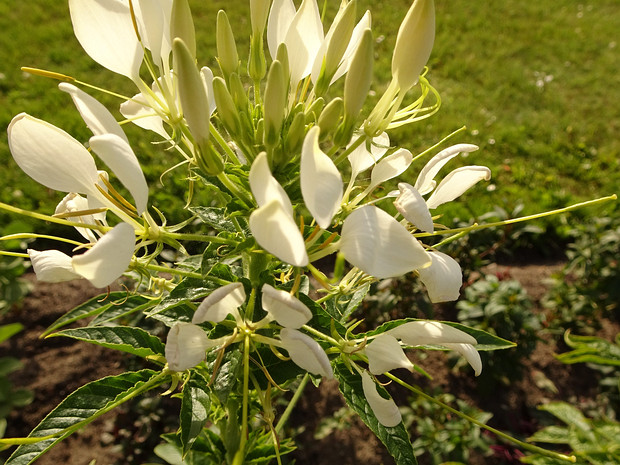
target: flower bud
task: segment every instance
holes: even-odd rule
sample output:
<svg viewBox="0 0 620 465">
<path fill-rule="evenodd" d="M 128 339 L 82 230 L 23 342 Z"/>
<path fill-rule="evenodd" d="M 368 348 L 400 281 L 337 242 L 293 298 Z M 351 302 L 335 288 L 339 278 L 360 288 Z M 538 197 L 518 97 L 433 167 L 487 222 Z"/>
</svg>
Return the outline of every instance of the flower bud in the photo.
<svg viewBox="0 0 620 465">
<path fill-rule="evenodd" d="M 286 88 L 285 73 L 281 63 L 276 60 L 272 62 L 269 71 L 265 90 L 264 107 L 264 136 L 263 140 L 265 145 L 270 148 L 274 147 L 280 140 L 280 133 L 286 107 Z"/>
<path fill-rule="evenodd" d="M 224 80 L 220 77 L 215 77 L 213 81 L 213 90 L 219 117 L 229 133 L 234 136 L 239 134 L 241 125 L 239 116 L 235 107 L 233 99 L 228 89 Z"/>
<path fill-rule="evenodd" d="M 223 74 L 227 79 L 230 74 L 237 71 L 239 63 L 239 60 L 234 35 L 227 16 L 224 10 L 219 10 L 217 15 L 216 34 L 216 42 L 218 57 L 218 61 Z"/>
<path fill-rule="evenodd" d="M 270 8 L 271 0 L 250 0 L 250 15 L 252 30 L 252 35 L 255 36 L 263 34 Z"/>
<path fill-rule="evenodd" d="M 325 105 L 325 101 L 323 97 L 318 97 L 310 106 L 310 107 L 305 110 L 306 118 L 306 124 L 310 124 L 316 122 L 318 118 L 322 112 Z"/>
<path fill-rule="evenodd" d="M 402 93 L 406 92 L 418 82 L 420 75 L 430 56 L 434 42 L 435 30 L 435 16 L 433 0 L 415 0 L 411 6 L 399 29 L 392 59 L 392 74 L 398 84 Z"/>
<path fill-rule="evenodd" d="M 262 305 L 264 310 L 275 320 L 281 325 L 287 328 L 299 329 L 300 327 L 309 322 L 312 317 L 312 313 L 306 305 L 288 292 L 276 289 L 268 284 L 262 285 Z"/>
<path fill-rule="evenodd" d="M 286 134 L 284 145 L 284 152 L 291 154 L 298 153 L 305 136 L 305 129 L 306 125 L 305 120 L 305 114 L 302 112 L 295 114 Z"/>
<path fill-rule="evenodd" d="M 192 16 L 188 0 L 173 0 L 170 29 L 170 35 L 173 41 L 177 38 L 181 39 L 188 49 L 193 60 L 196 61 L 196 47 L 195 30 Z"/>
<path fill-rule="evenodd" d="M 338 125 L 342 116 L 344 108 L 344 103 L 341 97 L 336 97 L 328 103 L 321 113 L 318 120 L 318 125 L 321 129 L 321 134 L 326 135 L 332 132 Z"/>
</svg>

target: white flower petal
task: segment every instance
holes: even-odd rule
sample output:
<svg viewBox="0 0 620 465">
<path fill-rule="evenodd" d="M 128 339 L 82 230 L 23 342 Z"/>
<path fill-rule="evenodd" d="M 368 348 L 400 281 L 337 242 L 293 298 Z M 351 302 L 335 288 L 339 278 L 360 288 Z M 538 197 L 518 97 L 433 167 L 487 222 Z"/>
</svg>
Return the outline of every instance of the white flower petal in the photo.
<svg viewBox="0 0 620 465">
<path fill-rule="evenodd" d="M 378 393 L 376 384 L 368 373 L 364 371 L 361 375 L 363 391 L 367 401 L 372 411 L 379 422 L 386 427 L 394 427 L 401 423 L 402 419 L 400 412 L 397 405 L 391 398 L 387 399 L 383 397 Z"/>
<path fill-rule="evenodd" d="M 318 140 L 320 131 L 319 126 L 314 126 L 306 135 L 302 148 L 300 166 L 300 180 L 302 195 L 306 206 L 321 228 L 326 229 L 330 226 L 333 216 L 339 211 L 343 193 L 343 185 L 340 173 L 331 159 L 320 149 Z"/>
<path fill-rule="evenodd" d="M 333 83 L 348 71 L 352 57 L 360 44 L 363 34 L 366 29 L 371 29 L 371 16 L 370 11 L 367 10 L 354 29 L 348 46 L 343 56 L 339 67 L 331 81 Z"/>
<path fill-rule="evenodd" d="M 234 282 L 217 289 L 204 299 L 199 306 L 193 316 L 192 323 L 197 324 L 209 321 L 209 322 L 218 323 L 224 320 L 228 314 L 232 314 L 236 319 L 239 315 L 237 309 L 245 302 L 246 296 L 242 283 Z"/>
<path fill-rule="evenodd" d="M 433 220 L 426 202 L 419 192 L 412 186 L 406 183 L 398 183 L 399 191 L 398 197 L 393 202 L 396 208 L 407 221 L 416 226 L 420 230 L 432 233 L 434 230 Z"/>
<path fill-rule="evenodd" d="M 90 95 L 73 85 L 62 81 L 58 86 L 60 90 L 69 94 L 72 98 L 77 109 L 80 113 L 88 128 L 92 131 L 94 135 L 110 134 L 114 134 L 127 141 L 126 135 L 116 120 L 106 107 Z"/>
<path fill-rule="evenodd" d="M 303 369 L 311 373 L 330 379 L 334 377 L 331 365 L 325 352 L 317 342 L 309 336 L 300 332 L 295 329 L 283 328 L 280 334 L 280 338 L 284 346 L 293 362 Z"/>
<path fill-rule="evenodd" d="M 76 37 L 87 54 L 99 64 L 114 72 L 126 76 L 135 81 L 139 79 L 139 71 L 143 56 L 143 50 L 137 38 L 132 21 L 128 3 L 120 0 L 69 0 L 70 15 Z"/>
<path fill-rule="evenodd" d="M 474 370 L 475 376 L 479 376 L 481 373 L 483 368 L 481 358 L 478 352 L 472 344 L 460 343 L 444 343 L 442 345 L 449 349 L 453 350 L 465 357 L 467 361 Z"/>
<path fill-rule="evenodd" d="M 320 14 L 316 0 L 302 0 L 300 7 L 290 23 L 284 41 L 287 47 L 291 74 L 290 81 L 293 89 L 304 78 L 309 75 L 312 69 L 312 65 L 324 39 L 323 26 L 321 20 Z"/>
<path fill-rule="evenodd" d="M 276 289 L 268 284 L 264 284 L 262 288 L 262 295 L 261 300 L 263 309 L 275 320 L 281 325 L 288 328 L 298 329 L 312 319 L 312 313 L 309 308 L 298 299 L 286 291 Z"/>
<path fill-rule="evenodd" d="M 13 118 L 8 128 L 8 135 L 9 147 L 16 162 L 25 173 L 39 183 L 52 189 L 64 192 L 72 192 L 84 194 L 97 192 L 94 186 L 98 181 L 97 169 L 93 158 L 85 147 L 71 136 L 62 130 L 46 122 L 22 113 Z"/>
<path fill-rule="evenodd" d="M 345 219 L 341 232 L 340 249 L 349 262 L 371 275 L 380 279 L 399 276 L 416 269 L 430 265 L 430 257 L 418 241 L 409 233 L 407 229 L 386 212 L 371 205 L 358 208 Z"/>
<path fill-rule="evenodd" d="M 461 268 L 457 262 L 451 257 L 441 252 L 432 251 L 428 253 L 432 259 L 431 266 L 418 270 L 421 282 L 426 286 L 430 300 L 434 303 L 453 301 L 458 299 L 462 282 L 462 273 Z"/>
<path fill-rule="evenodd" d="M 76 272 L 91 282 L 95 287 L 100 288 L 110 285 L 126 271 L 131 261 L 135 247 L 135 233 L 133 227 L 126 223 L 120 223 L 107 233 L 89 250 L 83 254 L 74 256 L 72 260 L 73 267 Z"/>
<path fill-rule="evenodd" d="M 351 165 L 352 171 L 352 175 L 355 174 L 361 173 L 375 164 L 385 155 L 390 145 L 389 135 L 384 132 L 371 140 L 369 148 L 365 143 L 361 144 L 348 155 L 348 159 Z"/>
<path fill-rule="evenodd" d="M 216 108 L 216 105 L 213 88 L 213 80 L 214 76 L 212 70 L 208 67 L 201 67 L 200 73 L 206 92 L 209 105 L 209 113 L 211 116 Z"/>
<path fill-rule="evenodd" d="M 395 178 L 404 172 L 410 165 L 413 159 L 413 157 L 410 151 L 405 149 L 400 149 L 384 158 L 374 167 L 371 173 L 371 181 L 369 189 L 373 189 L 377 186 L 386 181 Z"/>
<path fill-rule="evenodd" d="M 449 173 L 439 184 L 427 201 L 428 209 L 433 209 L 443 204 L 451 201 L 458 197 L 478 182 L 482 180 L 489 180 L 491 177 L 491 172 L 489 168 L 482 166 L 467 166 L 457 169 Z"/>
<path fill-rule="evenodd" d="M 280 44 L 284 42 L 288 29 L 296 13 L 295 6 L 292 0 L 280 0 L 272 3 L 272 5 L 268 20 L 267 31 L 267 36 L 268 48 L 272 59 L 276 60 L 277 49 Z M 291 50 L 289 53 L 293 53 Z"/>
<path fill-rule="evenodd" d="M 72 193 L 68 193 L 57 206 L 54 213 L 56 215 L 67 213 L 73 213 L 88 210 L 90 209 L 88 200 L 78 194 Z M 101 213 L 78 216 L 71 216 L 71 221 L 87 224 L 96 225 L 96 220 L 105 224 L 105 217 L 106 213 L 105 211 Z M 91 229 L 76 227 L 76 229 L 84 238 L 90 242 L 96 242 L 97 237 Z"/>
<path fill-rule="evenodd" d="M 148 200 L 148 186 L 145 178 L 136 156 L 128 143 L 124 139 L 112 134 L 91 137 L 89 142 L 91 147 L 113 172 L 133 196 L 138 214 L 142 214 L 146 208 Z"/>
<path fill-rule="evenodd" d="M 39 281 L 52 283 L 68 281 L 82 278 L 82 276 L 76 273 L 73 269 L 71 261 L 71 257 L 57 250 L 38 251 L 30 249 L 27 250 L 36 276 Z"/>
<path fill-rule="evenodd" d="M 122 115 L 136 125 L 141 128 L 155 132 L 165 139 L 170 139 L 164 128 L 162 119 L 146 102 L 142 96 L 142 94 L 137 94 L 131 99 L 121 104 L 119 110 Z"/>
<path fill-rule="evenodd" d="M 271 173 L 266 153 L 262 151 L 255 159 L 250 169 L 249 178 L 250 187 L 258 205 L 262 207 L 274 199 L 279 202 L 286 213 L 292 218 L 293 216 L 293 210 L 292 205 L 288 196 L 282 187 Z"/>
<path fill-rule="evenodd" d="M 410 371 L 413 371 L 413 365 L 404 352 L 401 346 L 395 337 L 385 333 L 378 336 L 374 339 L 366 346 L 365 350 L 369 363 L 369 371 L 376 375 L 381 374 L 399 368 L 404 368 Z"/>
<path fill-rule="evenodd" d="M 203 329 L 194 324 L 183 322 L 178 322 L 169 331 L 165 347 L 165 357 L 170 369 L 174 371 L 184 371 L 197 365 L 205 358 L 206 351 L 209 347 L 209 341 L 207 335 Z"/>
<path fill-rule="evenodd" d="M 261 247 L 281 260 L 294 266 L 303 267 L 309 263 L 309 259 L 307 254 L 303 237 L 291 215 L 285 210 L 279 200 L 275 199 L 255 210 L 250 216 L 249 223 L 251 231 L 257 242 Z"/>
<path fill-rule="evenodd" d="M 433 179 L 444 165 L 450 160 L 463 152 L 469 153 L 478 150 L 478 146 L 470 144 L 457 144 L 441 151 L 430 159 L 420 172 L 414 186 L 422 195 L 429 193 L 435 186 Z"/>
<path fill-rule="evenodd" d="M 168 63 L 171 51 L 170 22 L 172 11 L 173 0 L 140 0 L 133 2 L 136 18 L 143 43 L 151 52 L 156 65 L 160 67 L 160 63 Z"/>
<path fill-rule="evenodd" d="M 394 328 L 386 332 L 399 339 L 404 343 L 411 346 L 424 345 L 444 345 L 447 343 L 454 343 L 477 344 L 476 339 L 470 335 L 454 327 L 440 322 L 420 320 L 408 322 Z"/>
</svg>

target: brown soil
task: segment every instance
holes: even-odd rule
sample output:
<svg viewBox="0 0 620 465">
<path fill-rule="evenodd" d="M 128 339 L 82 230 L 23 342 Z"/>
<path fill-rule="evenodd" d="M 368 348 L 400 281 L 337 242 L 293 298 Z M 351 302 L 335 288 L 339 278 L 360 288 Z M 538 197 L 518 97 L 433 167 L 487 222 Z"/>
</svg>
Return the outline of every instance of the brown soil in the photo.
<svg viewBox="0 0 620 465">
<path fill-rule="evenodd" d="M 121 373 L 125 368 L 126 358 L 115 352 L 92 345 L 60 338 L 40 339 L 39 335 L 63 313 L 100 292 L 85 282 L 73 282 L 60 285 L 39 283 L 19 308 L 0 319 L 0 324 L 20 321 L 26 329 L 0 346 L 1 354 L 20 358 L 25 368 L 14 373 L 11 379 L 15 386 L 32 389 L 36 397 L 30 406 L 11 412 L 5 437 L 24 436 L 68 394 L 85 383 L 107 375 Z M 537 405 L 554 400 L 567 400 L 579 404 L 596 396 L 597 380 L 585 366 L 564 366 L 553 357 L 556 348 L 552 341 L 541 341 L 525 366 L 523 379 L 495 390 L 491 395 L 479 387 L 471 372 L 447 368 L 445 353 L 430 353 L 423 359 L 415 361 L 433 375 L 432 381 L 414 378 L 407 379 L 432 391 L 438 387 L 495 414 L 489 424 L 525 437 L 535 431 L 538 421 Z M 320 420 L 339 411 L 345 405 L 334 382 L 324 382 L 317 390 L 310 384 L 291 421 L 299 448 L 293 455 L 298 465 L 357 464 L 374 465 L 394 463 L 385 448 L 357 417 L 345 414 L 340 420 L 340 426 L 332 428 L 329 434 L 320 437 Z M 127 450 L 118 445 L 120 428 L 131 429 L 133 420 L 125 414 L 111 412 L 81 432 L 64 441 L 42 456 L 37 463 L 41 465 L 74 464 L 88 464 L 93 458 L 100 465 L 143 463 L 135 455 L 127 456 Z M 561 263 L 513 267 L 499 266 L 488 268 L 486 272 L 511 277 L 520 281 L 535 302 L 547 291 L 549 276 L 561 268 Z M 510 447 L 499 445 L 494 457 L 471 457 L 470 464 L 500 464 L 515 463 L 519 453 Z M 156 437 L 145 439 L 146 433 L 130 433 L 124 436 L 156 444 Z M 171 415 L 177 415 L 179 403 L 170 403 Z M 7 452 L 0 452 L 0 459 L 8 457 Z M 406 400 L 406 395 L 400 399 L 396 393 L 397 402 Z M 619 328 L 609 328 L 610 334 Z M 135 428 L 144 427 L 136 422 Z"/>
</svg>

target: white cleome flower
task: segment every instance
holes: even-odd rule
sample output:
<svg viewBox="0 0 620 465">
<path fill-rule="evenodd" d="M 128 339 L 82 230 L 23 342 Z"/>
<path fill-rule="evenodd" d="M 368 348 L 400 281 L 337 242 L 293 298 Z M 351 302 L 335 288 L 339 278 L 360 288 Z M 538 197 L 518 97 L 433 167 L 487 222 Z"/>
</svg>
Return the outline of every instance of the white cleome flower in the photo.
<svg viewBox="0 0 620 465">
<path fill-rule="evenodd" d="M 373 374 L 377 375 L 399 368 L 404 368 L 410 371 L 413 371 L 413 365 L 406 355 L 397 339 L 392 335 L 383 333 L 371 341 L 365 348 L 365 353 L 368 358 L 369 366 L 369 371 Z"/>
<path fill-rule="evenodd" d="M 433 251 L 429 251 L 428 253 L 432 260 L 430 266 L 418 270 L 419 277 L 426 287 L 430 299 L 432 303 L 453 301 L 458 299 L 462 282 L 462 273 L 461 268 L 457 262 L 449 256 L 441 252 Z"/>
<path fill-rule="evenodd" d="M 303 369 L 311 373 L 330 379 L 334 377 L 332 368 L 326 353 L 318 343 L 309 336 L 291 328 L 284 328 L 280 333 L 280 338 L 284 347 L 288 352 L 293 362 Z"/>
<path fill-rule="evenodd" d="M 170 329 L 165 347 L 165 357 L 170 369 L 174 371 L 184 371 L 197 365 L 205 359 L 206 351 L 211 346 L 210 342 L 204 330 L 195 324 L 181 322 L 176 324 Z"/>
<path fill-rule="evenodd" d="M 262 307 L 268 313 L 270 318 L 277 321 L 281 325 L 288 328 L 298 329 L 302 326 L 310 321 L 312 317 L 312 313 L 306 305 L 290 293 L 283 290 L 279 290 L 268 284 L 262 285 Z"/>
<path fill-rule="evenodd" d="M 246 295 L 242 283 L 237 282 L 229 284 L 217 289 L 203 300 L 192 317 L 192 323 L 197 324 L 209 321 L 209 322 L 218 323 L 224 320 L 228 314 L 232 314 L 236 320 L 240 320 L 240 316 L 237 309 L 246 301 Z"/>
<path fill-rule="evenodd" d="M 402 419 L 399 409 L 395 402 L 390 398 L 388 399 L 381 396 L 377 390 L 377 385 L 365 370 L 361 375 L 363 392 L 370 407 L 379 422 L 386 427 L 394 427 L 401 423 Z"/>
</svg>

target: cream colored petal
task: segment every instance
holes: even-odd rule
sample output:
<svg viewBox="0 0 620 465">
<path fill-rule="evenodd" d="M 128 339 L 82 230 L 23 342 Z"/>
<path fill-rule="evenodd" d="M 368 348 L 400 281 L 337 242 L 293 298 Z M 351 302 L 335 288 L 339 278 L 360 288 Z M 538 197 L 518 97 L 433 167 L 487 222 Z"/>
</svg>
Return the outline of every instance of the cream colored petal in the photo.
<svg viewBox="0 0 620 465">
<path fill-rule="evenodd" d="M 280 44 L 284 42 L 288 29 L 296 13 L 295 6 L 292 0 L 280 0 L 272 3 L 267 26 L 267 37 L 268 47 L 272 60 L 276 60 L 277 49 Z"/>
<path fill-rule="evenodd" d="M 71 261 L 71 257 L 57 250 L 38 251 L 29 249 L 27 251 L 30 258 L 32 266 L 38 280 L 44 282 L 49 282 L 53 283 L 60 282 L 69 281 L 82 278 L 82 276 L 76 273 L 73 269 Z"/>
<path fill-rule="evenodd" d="M 369 371 L 373 374 L 378 375 L 399 368 L 404 368 L 410 371 L 413 371 L 413 365 L 404 352 L 401 346 L 395 337 L 385 333 L 378 336 L 374 339 L 366 346 L 365 351 L 368 358 L 369 366 Z"/>
<path fill-rule="evenodd" d="M 279 200 L 275 199 L 255 210 L 250 216 L 249 222 L 251 231 L 257 242 L 261 247 L 284 262 L 294 266 L 303 267 L 307 265 L 309 261 L 303 237 L 291 215 L 285 210 Z"/>
<path fill-rule="evenodd" d="M 432 233 L 434 230 L 433 220 L 426 202 L 419 192 L 412 186 L 406 183 L 398 183 L 399 193 L 397 197 L 393 202 L 396 208 L 407 221 L 416 226 L 420 230 Z"/>
<path fill-rule="evenodd" d="M 320 14 L 316 0 L 302 0 L 301 5 L 289 25 L 284 41 L 288 51 L 289 63 L 291 74 L 291 84 L 293 88 L 304 78 L 309 75 L 312 69 L 312 65 L 324 39 L 324 34 Z"/>
<path fill-rule="evenodd" d="M 414 186 L 423 196 L 428 193 L 434 188 L 436 184 L 433 180 L 434 178 L 444 165 L 453 158 L 463 152 L 468 153 L 478 150 L 478 146 L 470 144 L 457 144 L 441 151 L 430 159 L 420 172 Z"/>
<path fill-rule="evenodd" d="M 413 157 L 410 151 L 405 149 L 400 149 L 384 158 L 374 167 L 371 173 L 371 181 L 369 189 L 372 189 L 384 182 L 400 175 L 409 167 L 413 159 Z"/>
<path fill-rule="evenodd" d="M 119 137 L 112 134 L 92 137 L 89 142 L 92 149 L 106 164 L 129 191 L 134 199 L 136 208 L 139 215 L 143 213 L 146 208 L 148 200 L 148 186 L 145 178 L 136 156 L 127 142 Z"/>
<path fill-rule="evenodd" d="M 430 299 L 433 303 L 453 301 L 458 299 L 462 282 L 462 273 L 461 268 L 457 262 L 451 257 L 441 252 L 432 251 L 428 252 L 432 259 L 431 266 L 418 270 L 418 272 L 421 280 L 426 287 Z"/>
<path fill-rule="evenodd" d="M 394 427 L 401 423 L 402 418 L 398 407 L 392 398 L 387 399 L 383 397 L 378 393 L 376 384 L 368 373 L 364 371 L 361 375 L 363 391 L 367 401 L 372 411 L 379 422 L 386 427 Z"/>
<path fill-rule="evenodd" d="M 88 210 L 90 209 L 88 200 L 78 194 L 72 193 L 68 193 L 57 206 L 54 213 L 56 215 L 61 215 L 67 213 L 73 213 Z M 85 224 L 96 225 L 96 219 L 99 221 L 105 222 L 105 216 L 106 212 L 102 212 L 94 215 L 92 214 L 80 216 L 70 216 L 71 221 Z M 76 227 L 76 229 L 88 242 L 96 242 L 97 238 L 92 229 Z"/>
<path fill-rule="evenodd" d="M 288 196 L 284 190 L 272 174 L 269 165 L 267 156 L 265 152 L 261 152 L 255 159 L 250 169 L 249 178 L 250 187 L 258 205 L 262 207 L 273 200 L 278 201 L 282 206 L 284 210 L 289 216 L 293 217 L 293 210 L 292 205 Z"/>
<path fill-rule="evenodd" d="M 477 344 L 476 339 L 470 335 L 458 329 L 446 324 L 440 322 L 420 320 L 408 322 L 394 328 L 385 332 L 399 339 L 404 343 L 411 346 L 424 345 L 444 345 L 447 343 L 454 343 Z"/>
<path fill-rule="evenodd" d="M 246 296 L 242 283 L 235 282 L 217 289 L 204 299 L 199 306 L 193 316 L 192 323 L 197 324 L 207 322 L 219 323 L 225 319 L 230 313 L 237 319 L 239 316 L 238 308 L 245 302 Z"/>
<path fill-rule="evenodd" d="M 119 110 L 122 115 L 136 125 L 141 128 L 155 132 L 165 139 L 169 139 L 169 136 L 165 130 L 161 116 L 146 103 L 141 94 L 138 94 L 129 100 L 121 104 Z"/>
<path fill-rule="evenodd" d="M 474 370 L 475 376 L 479 376 L 481 373 L 483 368 L 481 358 L 478 352 L 472 344 L 458 343 L 444 343 L 442 345 L 449 349 L 453 350 L 465 357 L 467 361 Z"/>
<path fill-rule="evenodd" d="M 197 365 L 205 359 L 206 351 L 209 347 L 209 341 L 207 335 L 203 329 L 192 323 L 178 322 L 169 331 L 165 347 L 165 355 L 169 368 L 173 371 L 184 371 Z"/>
<path fill-rule="evenodd" d="M 126 271 L 130 264 L 135 247 L 135 233 L 133 227 L 126 223 L 120 223 L 107 233 L 88 251 L 80 255 L 73 256 L 72 263 L 74 270 L 93 284 L 96 288 L 102 288 L 110 285 Z"/>
<path fill-rule="evenodd" d="M 428 209 L 433 209 L 445 203 L 452 201 L 461 195 L 471 187 L 481 180 L 489 180 L 491 177 L 491 172 L 489 168 L 482 166 L 467 166 L 457 169 L 448 174 L 439 184 L 427 201 Z"/>
<path fill-rule="evenodd" d="M 36 181 L 51 189 L 66 192 L 72 192 L 84 194 L 96 192 L 94 185 L 98 182 L 98 175 L 96 166 L 93 158 L 84 146 L 64 131 L 46 122 L 22 113 L 13 118 L 8 128 L 8 140 L 10 149 L 16 162 L 25 173 Z"/>
<path fill-rule="evenodd" d="M 331 379 L 334 377 L 331 365 L 326 353 L 318 343 L 309 336 L 300 332 L 295 329 L 283 328 L 280 334 L 280 338 L 284 346 L 293 362 L 303 369 L 311 373 L 322 376 L 327 379 Z"/>
<path fill-rule="evenodd" d="M 261 300 L 263 309 L 275 320 L 281 325 L 288 328 L 298 329 L 302 326 L 310 321 L 312 317 L 312 313 L 309 308 L 298 299 L 286 291 L 276 289 L 268 284 L 264 284 L 262 288 L 262 295 Z"/>
<path fill-rule="evenodd" d="M 360 173 L 374 165 L 385 155 L 390 145 L 389 135 L 384 132 L 373 139 L 369 144 L 363 143 L 356 148 L 348 155 L 348 159 L 351 165 L 352 173 Z"/>
<path fill-rule="evenodd" d="M 201 67 L 200 73 L 205 89 L 207 96 L 209 107 L 209 113 L 211 116 L 216 108 L 216 105 L 213 88 L 213 80 L 214 76 L 212 70 L 208 67 Z"/>
<path fill-rule="evenodd" d="M 75 86 L 66 82 L 62 82 L 58 86 L 60 90 L 69 94 L 72 98 L 76 107 L 80 113 L 88 128 L 92 131 L 94 135 L 114 134 L 128 142 L 126 135 L 116 120 L 106 107 L 94 98 Z"/>
<path fill-rule="evenodd" d="M 341 232 L 340 249 L 348 261 L 367 273 L 380 279 L 400 276 L 410 271 L 430 265 L 430 257 L 418 241 L 409 233 L 405 227 L 384 211 L 372 205 L 358 208 L 345 219 Z"/>
<path fill-rule="evenodd" d="M 70 15 L 76 37 L 87 54 L 99 64 L 114 72 L 126 76 L 135 81 L 139 79 L 139 71 L 143 56 L 143 50 L 138 41 L 132 21 L 128 2 L 117 0 L 69 0 Z"/>
<path fill-rule="evenodd" d="M 170 24 L 173 0 L 140 0 L 133 2 L 139 29 L 143 43 L 151 52 L 157 67 L 161 62 L 168 64 L 171 51 Z"/>
<path fill-rule="evenodd" d="M 352 34 L 350 41 L 344 54 L 341 63 L 332 80 L 332 83 L 348 72 L 351 60 L 361 41 L 363 33 L 366 29 L 371 29 L 371 16 L 370 11 L 366 11 L 363 16 L 355 27 Z"/>
<path fill-rule="evenodd" d="M 319 147 L 319 136 L 320 128 L 315 125 L 306 135 L 302 149 L 300 165 L 300 180 L 302 195 L 306 206 L 321 228 L 326 229 L 330 226 L 333 216 L 339 211 L 343 193 L 343 186 L 341 174 L 331 159 Z"/>
</svg>

